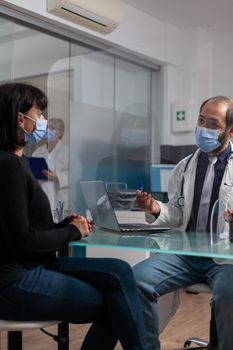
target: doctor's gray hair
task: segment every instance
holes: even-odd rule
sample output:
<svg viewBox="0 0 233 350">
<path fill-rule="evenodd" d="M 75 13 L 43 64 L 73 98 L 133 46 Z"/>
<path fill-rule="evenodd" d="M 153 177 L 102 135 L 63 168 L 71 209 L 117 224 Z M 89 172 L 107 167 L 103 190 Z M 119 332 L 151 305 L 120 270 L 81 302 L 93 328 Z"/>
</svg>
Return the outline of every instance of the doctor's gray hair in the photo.
<svg viewBox="0 0 233 350">
<path fill-rule="evenodd" d="M 201 105 L 200 110 L 200 114 L 202 109 L 207 103 L 208 103 L 219 104 L 217 103 L 222 103 L 226 105 L 228 107 L 226 113 L 226 127 L 230 127 L 233 128 L 233 99 L 226 96 L 218 95 L 220 96 L 215 96 L 208 99 L 204 101 Z"/>
</svg>

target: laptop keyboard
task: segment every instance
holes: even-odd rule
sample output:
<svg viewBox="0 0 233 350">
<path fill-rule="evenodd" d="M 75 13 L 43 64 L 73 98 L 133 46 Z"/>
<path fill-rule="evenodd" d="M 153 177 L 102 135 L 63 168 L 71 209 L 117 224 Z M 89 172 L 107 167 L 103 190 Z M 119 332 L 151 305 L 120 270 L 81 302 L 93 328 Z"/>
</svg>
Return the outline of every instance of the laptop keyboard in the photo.
<svg viewBox="0 0 233 350">
<path fill-rule="evenodd" d="M 136 223 L 134 224 L 130 223 L 132 224 L 120 224 L 119 226 L 122 232 L 123 231 L 127 232 L 136 231 L 134 232 L 141 231 L 160 231 L 160 232 L 169 230 L 169 228 L 156 226 L 154 225 Z"/>
</svg>

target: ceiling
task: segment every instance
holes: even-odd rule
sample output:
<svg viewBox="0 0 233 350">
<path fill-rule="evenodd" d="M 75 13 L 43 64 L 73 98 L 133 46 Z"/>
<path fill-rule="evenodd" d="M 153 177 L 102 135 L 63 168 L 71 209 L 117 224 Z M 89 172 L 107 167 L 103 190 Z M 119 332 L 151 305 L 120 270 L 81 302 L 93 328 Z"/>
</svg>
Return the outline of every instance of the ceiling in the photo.
<svg viewBox="0 0 233 350">
<path fill-rule="evenodd" d="M 161 20 L 174 25 L 182 29 L 185 29 L 189 27 L 199 26 L 214 34 L 233 33 L 233 0 L 123 0 L 125 3 Z"/>
</svg>

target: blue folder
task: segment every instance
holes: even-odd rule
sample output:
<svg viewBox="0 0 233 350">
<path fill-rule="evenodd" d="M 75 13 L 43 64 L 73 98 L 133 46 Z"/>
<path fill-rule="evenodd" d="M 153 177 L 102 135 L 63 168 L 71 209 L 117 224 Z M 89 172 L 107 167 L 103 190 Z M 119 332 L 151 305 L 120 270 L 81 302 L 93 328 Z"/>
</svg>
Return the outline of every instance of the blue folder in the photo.
<svg viewBox="0 0 233 350">
<path fill-rule="evenodd" d="M 29 164 L 32 172 L 36 179 L 41 180 L 48 180 L 47 177 L 44 176 L 42 172 L 42 170 L 48 170 L 48 166 L 46 161 L 45 158 L 41 157 L 29 157 Z"/>
</svg>

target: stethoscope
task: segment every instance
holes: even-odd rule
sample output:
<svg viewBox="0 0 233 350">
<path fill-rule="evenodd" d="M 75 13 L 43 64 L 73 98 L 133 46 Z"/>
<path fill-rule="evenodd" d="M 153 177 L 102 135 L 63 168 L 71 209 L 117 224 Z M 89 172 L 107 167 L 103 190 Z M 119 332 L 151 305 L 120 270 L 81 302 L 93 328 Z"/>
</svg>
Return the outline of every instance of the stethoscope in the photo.
<svg viewBox="0 0 233 350">
<path fill-rule="evenodd" d="M 198 150 L 195 151 L 195 152 L 191 154 L 185 165 L 182 176 L 181 184 L 181 188 L 180 195 L 177 200 L 177 204 L 179 207 L 183 207 L 184 205 L 184 194 L 183 196 L 184 188 L 184 184 L 185 178 L 184 180 L 184 175 L 187 170 L 189 164 L 191 160 L 195 154 Z M 233 181 L 232 181 L 228 184 L 229 183 L 224 183 L 224 185 L 228 186 L 233 187 Z M 233 150 L 232 149 L 231 153 L 228 158 L 227 163 L 232 156 L 233 152 Z M 228 163 L 227 166 L 228 168 Z"/>
<path fill-rule="evenodd" d="M 184 168 L 182 176 L 181 185 L 180 195 L 177 199 L 177 204 L 179 207 L 183 207 L 184 205 L 184 194 L 183 196 L 184 188 L 184 184 L 185 178 L 184 180 L 184 175 L 187 170 L 189 164 L 194 155 L 195 155 L 196 151 L 195 152 L 191 154 L 186 163 Z"/>
</svg>

